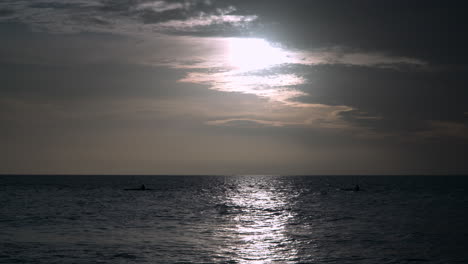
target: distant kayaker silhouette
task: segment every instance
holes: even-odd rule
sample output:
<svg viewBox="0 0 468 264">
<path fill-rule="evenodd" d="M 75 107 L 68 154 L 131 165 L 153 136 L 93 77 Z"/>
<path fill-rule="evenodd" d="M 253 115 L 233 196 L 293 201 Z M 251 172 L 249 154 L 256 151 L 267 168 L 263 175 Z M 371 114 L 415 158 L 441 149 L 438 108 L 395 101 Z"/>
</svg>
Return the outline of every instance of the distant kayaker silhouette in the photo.
<svg viewBox="0 0 468 264">
<path fill-rule="evenodd" d="M 351 191 L 356 192 L 360 191 L 360 187 L 357 183 L 353 188 L 342 188 L 339 190 L 346 191 Z"/>
<path fill-rule="evenodd" d="M 147 187 L 143 184 L 138 188 L 127 188 L 123 190 L 128 191 L 145 191 L 154 190 L 150 188 L 145 188 Z"/>
<path fill-rule="evenodd" d="M 356 192 L 360 190 L 360 188 L 358 184 L 356 184 L 353 190 L 354 191 Z"/>
</svg>

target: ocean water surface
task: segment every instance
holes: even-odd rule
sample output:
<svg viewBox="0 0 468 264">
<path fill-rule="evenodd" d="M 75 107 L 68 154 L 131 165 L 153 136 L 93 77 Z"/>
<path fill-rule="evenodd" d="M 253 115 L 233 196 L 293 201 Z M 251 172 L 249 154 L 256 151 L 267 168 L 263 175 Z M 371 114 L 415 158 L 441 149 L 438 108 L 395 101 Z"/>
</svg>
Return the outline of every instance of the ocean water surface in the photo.
<svg viewBox="0 0 468 264">
<path fill-rule="evenodd" d="M 373 263 L 468 263 L 468 178 L 460 176 L 238 176 L 5 176 L 0 176 L 0 263 Z M 126 188 L 138 188 L 142 183 L 151 190 L 143 191 L 125 191 Z M 357 184 L 361 187 L 359 192 L 347 190 Z"/>
</svg>

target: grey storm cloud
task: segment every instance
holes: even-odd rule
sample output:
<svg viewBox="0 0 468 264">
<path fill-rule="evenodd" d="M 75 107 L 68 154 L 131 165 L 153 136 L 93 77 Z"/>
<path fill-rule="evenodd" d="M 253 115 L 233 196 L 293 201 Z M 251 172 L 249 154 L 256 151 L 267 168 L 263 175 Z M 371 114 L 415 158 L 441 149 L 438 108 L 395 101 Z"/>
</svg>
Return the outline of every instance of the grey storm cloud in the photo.
<svg viewBox="0 0 468 264">
<path fill-rule="evenodd" d="M 63 33 L 92 32 L 132 33 L 140 30 L 162 32 L 181 35 L 207 35 L 240 34 L 238 28 L 246 29 L 246 25 L 257 19 L 256 15 L 246 15 L 238 14 L 235 6 L 227 4 L 219 4 L 215 1 L 199 1 L 195 0 L 177 1 L 104 1 L 81 0 L 73 2 L 53 1 L 5 1 L 0 4 L 0 18 L 7 22 L 15 22 L 24 23 L 41 30 Z"/>
</svg>

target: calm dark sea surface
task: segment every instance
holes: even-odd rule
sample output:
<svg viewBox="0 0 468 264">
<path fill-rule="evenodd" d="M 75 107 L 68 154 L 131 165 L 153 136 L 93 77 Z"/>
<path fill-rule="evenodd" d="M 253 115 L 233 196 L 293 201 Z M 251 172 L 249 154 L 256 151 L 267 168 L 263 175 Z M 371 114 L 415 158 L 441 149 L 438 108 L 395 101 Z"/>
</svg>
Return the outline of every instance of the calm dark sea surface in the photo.
<svg viewBox="0 0 468 264">
<path fill-rule="evenodd" d="M 401 177 L 380 176 L 370 177 L 343 177 L 205 176 L 0 176 L 0 263 L 373 263 L 468 263 L 468 177 L 429 177 L 425 176 Z M 125 188 L 138 188 L 142 183 L 153 190 L 143 191 L 124 191 Z M 341 188 L 352 188 L 357 182 L 361 188 L 360 192 L 346 191 Z"/>
</svg>

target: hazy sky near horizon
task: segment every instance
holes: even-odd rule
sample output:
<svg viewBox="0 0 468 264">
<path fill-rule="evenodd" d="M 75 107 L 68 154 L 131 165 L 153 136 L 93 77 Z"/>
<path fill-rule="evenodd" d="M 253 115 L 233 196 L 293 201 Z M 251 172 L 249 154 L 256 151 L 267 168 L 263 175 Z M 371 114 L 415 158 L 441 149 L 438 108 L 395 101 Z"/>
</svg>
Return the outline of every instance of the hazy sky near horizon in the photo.
<svg viewBox="0 0 468 264">
<path fill-rule="evenodd" d="M 367 1 L 303 0 L 290 1 L 266 0 L 160 0 L 2 0 L 0 7 L 0 173 L 143 174 L 347 174 L 468 173 L 466 158 L 468 154 L 468 46 L 466 9 L 462 1 Z"/>
</svg>

